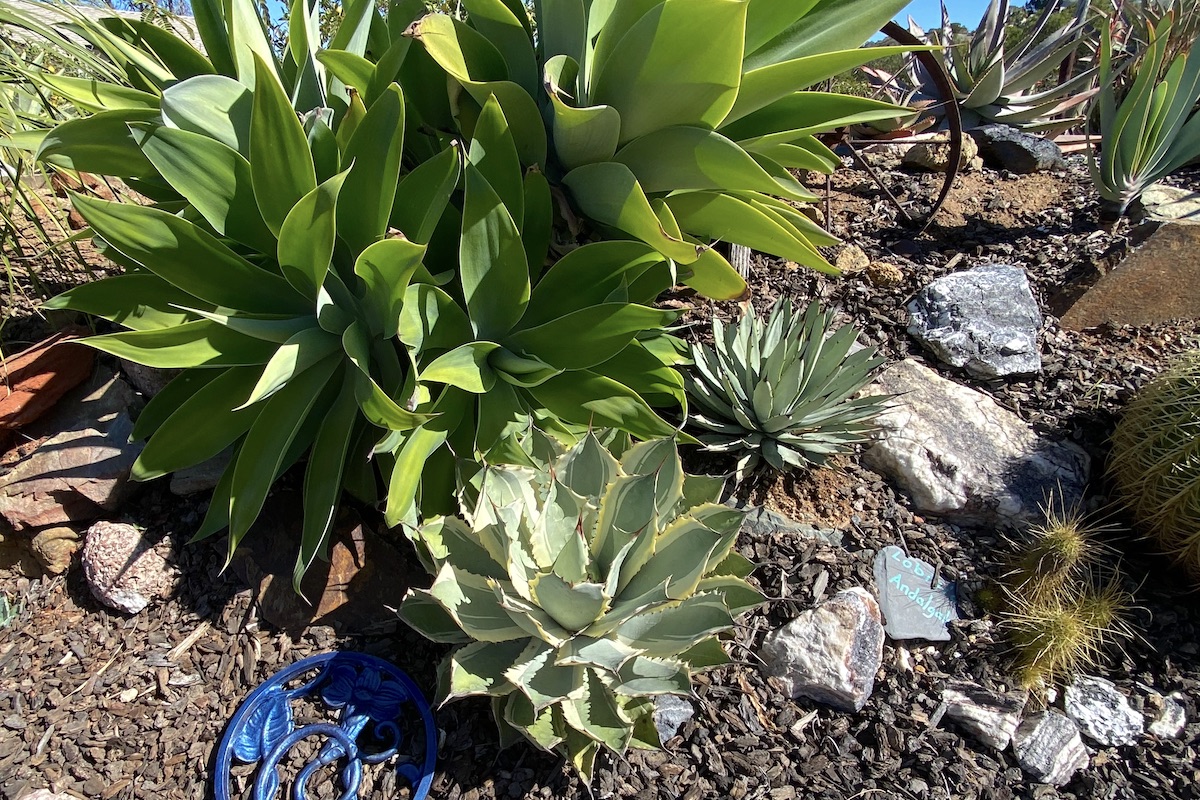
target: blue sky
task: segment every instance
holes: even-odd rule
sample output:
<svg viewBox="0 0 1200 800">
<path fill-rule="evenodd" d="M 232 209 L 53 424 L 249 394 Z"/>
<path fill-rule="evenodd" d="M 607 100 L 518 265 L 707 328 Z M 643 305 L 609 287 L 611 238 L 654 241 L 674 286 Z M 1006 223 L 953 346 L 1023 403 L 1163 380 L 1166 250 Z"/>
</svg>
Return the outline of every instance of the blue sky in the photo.
<svg viewBox="0 0 1200 800">
<path fill-rule="evenodd" d="M 896 19 L 901 25 L 907 26 L 907 19 L 910 14 L 920 26 L 927 29 L 940 25 L 941 15 L 939 0 L 913 0 Z M 988 4 L 988 0 L 945 0 L 952 22 L 960 22 L 970 30 L 974 30 Z M 1020 5 L 1022 0 L 1013 0 L 1012 5 Z"/>
</svg>

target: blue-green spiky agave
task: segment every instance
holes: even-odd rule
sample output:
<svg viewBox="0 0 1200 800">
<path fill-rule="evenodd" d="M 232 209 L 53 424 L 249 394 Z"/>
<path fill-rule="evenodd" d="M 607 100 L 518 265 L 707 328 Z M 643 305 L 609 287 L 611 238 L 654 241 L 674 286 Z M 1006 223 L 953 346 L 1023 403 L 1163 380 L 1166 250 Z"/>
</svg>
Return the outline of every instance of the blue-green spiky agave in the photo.
<svg viewBox="0 0 1200 800">
<path fill-rule="evenodd" d="M 717 635 L 733 626 L 734 616 L 759 604 L 763 596 L 744 580 L 752 564 L 732 550 L 743 512 L 716 503 L 721 480 L 684 475 L 673 439 L 640 442 L 617 458 L 591 434 L 543 466 L 486 468 L 467 497 L 465 521 L 451 516 L 428 521 L 412 535 L 435 578 L 429 590 L 410 590 L 400 609 L 401 617 L 429 639 L 457 645 L 442 662 L 441 699 L 490 694 L 503 740 L 518 732 L 542 749 L 562 751 L 588 782 L 598 753 L 603 747 L 620 754 L 628 747 L 659 747 L 653 716 L 655 694 L 689 695 L 692 671 L 728 662 Z"/>
</svg>

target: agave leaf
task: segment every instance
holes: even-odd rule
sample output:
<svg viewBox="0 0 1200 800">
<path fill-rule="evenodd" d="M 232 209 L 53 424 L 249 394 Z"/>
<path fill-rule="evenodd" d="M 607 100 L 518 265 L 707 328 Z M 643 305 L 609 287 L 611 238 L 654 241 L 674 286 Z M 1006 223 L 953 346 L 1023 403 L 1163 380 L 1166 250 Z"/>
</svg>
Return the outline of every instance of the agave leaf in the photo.
<svg viewBox="0 0 1200 800">
<path fill-rule="evenodd" d="M 180 401 L 176 410 L 160 422 L 152 425 L 140 424 L 139 434 L 154 434 L 134 463 L 131 476 L 134 480 L 145 481 L 200 463 L 218 454 L 246 432 L 258 415 L 259 409 L 235 409 L 254 383 L 257 372 L 252 366 L 225 370 L 197 385 L 193 379 L 173 385 L 165 400 Z M 157 416 L 164 403 L 159 403 L 150 409 L 153 416 Z M 186 391 L 186 400 L 179 396 Z"/>
<path fill-rule="evenodd" d="M 336 207 L 349 171 L 344 171 L 323 182 L 299 200 L 288 212 L 280 228 L 277 252 L 282 273 L 296 291 L 309 298 L 316 298 L 329 269 L 337 236 Z"/>
<path fill-rule="evenodd" d="M 506 345 L 515 350 L 529 354 L 559 369 L 570 370 L 588 369 L 611 358 L 623 349 L 641 332 L 666 327 L 678 317 L 677 313 L 624 303 L 601 303 L 572 312 L 538 326 L 522 330 L 508 337 Z"/>
<path fill-rule="evenodd" d="M 70 309 L 98 316 L 136 331 L 157 330 L 174 327 L 195 319 L 195 315 L 180 309 L 185 307 L 213 309 L 215 305 L 207 304 L 151 273 L 139 273 L 115 276 L 76 286 L 42 304 L 42 308 L 47 310 Z"/>
<path fill-rule="evenodd" d="M 665 582 L 667 598 L 677 600 L 684 599 L 694 593 L 718 544 L 718 538 L 702 523 L 688 517 L 681 517 L 673 522 L 655 538 L 653 554 L 642 564 L 627 564 L 631 569 L 623 572 L 619 590 L 623 598 L 627 593 L 635 596 L 643 594 Z"/>
<path fill-rule="evenodd" d="M 574 665 L 595 667 L 616 674 L 625 663 L 636 656 L 636 651 L 610 639 L 595 638 L 579 635 L 573 637 L 560 648 L 556 655 L 556 664 L 561 666 Z"/>
<path fill-rule="evenodd" d="M 447 432 L 439 426 L 420 425 L 413 430 L 404 438 L 404 444 L 396 454 L 396 461 L 390 477 L 385 514 L 385 522 L 390 528 L 408 520 L 415 521 L 415 502 L 424 463 L 446 442 Z"/>
<path fill-rule="evenodd" d="M 660 417 L 632 390 L 616 381 L 588 370 L 581 370 L 553 377 L 527 391 L 548 411 L 563 420 L 583 424 L 593 424 L 599 427 L 616 427 L 642 439 L 674 435 L 677 430 Z"/>
<path fill-rule="evenodd" d="M 531 95 L 536 95 L 539 87 L 533 43 L 526 26 L 502 0 L 463 0 L 473 27 L 496 46 L 507 68 L 508 75 Z M 522 17 L 526 13 L 522 7 Z"/>
<path fill-rule="evenodd" d="M 648 10 L 615 45 L 604 61 L 597 43 L 597 60 L 590 75 L 590 99 L 593 104 L 613 106 L 621 117 L 621 142 L 629 142 L 644 134 L 677 124 L 715 128 L 733 106 L 740 83 L 746 4 L 714 0 L 666 0 Z M 707 41 L 704 59 L 686 59 L 696 41 Z M 716 29 L 726 34 L 715 38 L 709 34 Z"/>
<path fill-rule="evenodd" d="M 235 150 L 244 157 L 250 157 L 250 135 L 253 100 L 251 92 L 243 85 L 222 75 L 204 75 L 185 80 L 164 89 L 161 102 L 162 120 L 168 126 L 210 137 Z"/>
<path fill-rule="evenodd" d="M 354 272 L 365 284 L 365 293 L 363 298 L 368 324 L 373 334 L 389 339 L 397 334 L 405 298 L 410 280 L 419 266 L 426 250 L 425 246 L 412 243 L 404 239 L 386 239 L 370 245 L 362 251 L 355 263 Z"/>
<path fill-rule="evenodd" d="M 463 228 L 460 246 L 460 272 L 464 295 L 473 330 L 478 338 L 496 341 L 510 331 L 522 315 L 530 295 L 529 271 L 519 231 L 511 215 L 484 176 L 473 165 L 467 164 L 466 171 Z"/>
<path fill-rule="evenodd" d="M 534 327 L 574 312 L 584 310 L 601 303 L 625 282 L 629 282 L 666 263 L 665 257 L 648 244 L 631 241 L 603 241 L 587 244 L 571 251 L 555 262 L 532 289 L 529 306 L 519 325 L 519 329 Z"/>
<path fill-rule="evenodd" d="M 486 642 L 502 642 L 527 638 L 525 630 L 514 622 L 511 617 L 501 606 L 487 579 L 463 571 L 446 562 L 442 567 L 429 590 L 429 595 L 441 605 L 462 629 L 474 640 Z"/>
<path fill-rule="evenodd" d="M 131 123 L 151 122 L 159 115 L 152 109 L 118 109 L 64 122 L 45 133 L 37 149 L 37 160 L 62 168 L 128 178 L 152 178 L 156 173 L 154 166 L 141 151 L 129 127 Z"/>
<path fill-rule="evenodd" d="M 524 189 L 522 172 L 515 144 L 506 119 L 497 98 L 493 95 L 486 102 L 473 131 L 471 143 L 467 154 L 468 162 L 475 167 L 495 192 L 517 226 L 521 227 L 524 220 Z"/>
<path fill-rule="evenodd" d="M 445 609 L 426 589 L 409 589 L 399 609 L 399 615 L 402 620 L 423 636 L 435 642 L 451 644 L 459 644 L 471 641 L 470 637 L 457 625 L 456 621 Z"/>
<path fill-rule="evenodd" d="M 605 592 L 605 587 L 601 584 L 585 582 L 570 584 L 553 573 L 542 573 L 530 582 L 533 601 L 548 612 L 552 618 L 569 631 L 578 631 L 587 627 L 602 615 L 608 608 L 610 599 Z"/>
<path fill-rule="evenodd" d="M 455 143 L 432 158 L 423 162 L 402 178 L 396 190 L 397 201 L 393 205 L 389 225 L 402 231 L 408 239 L 419 244 L 428 244 L 460 175 L 462 154 L 460 149 Z"/>
<path fill-rule="evenodd" d="M 903 0 L 883 0 L 866 4 L 858 0 L 804 0 L 798 4 L 769 0 L 752 0 L 749 18 L 756 23 L 748 31 L 743 69 L 749 71 L 805 55 L 841 51 L 860 46 L 877 33 L 885 23 L 895 17 L 908 4 Z M 765 6 L 756 13 L 755 6 Z"/>
<path fill-rule="evenodd" d="M 663 658 L 675 656 L 696 644 L 708 636 L 731 627 L 734 622 L 719 593 L 693 595 L 673 605 L 635 615 L 623 622 L 613 630 L 613 636 L 622 643 L 636 648 L 644 655 Z"/>
<path fill-rule="evenodd" d="M 488 363 L 488 355 L 500 346 L 492 342 L 477 341 L 462 345 L 437 358 L 422 371 L 419 380 L 428 383 L 443 383 L 476 394 L 482 394 L 491 390 L 495 384 L 496 378 L 495 372 Z"/>
<path fill-rule="evenodd" d="M 555 706 L 536 711 L 527 696 L 520 692 L 514 691 L 508 695 L 508 700 L 505 706 L 503 720 L 509 725 L 515 728 L 532 743 L 547 750 L 552 750 L 563 742 L 563 736 L 559 731 L 564 729 L 566 725 L 561 722 L 561 711 Z"/>
<path fill-rule="evenodd" d="M 688 695 L 691 691 L 691 676 L 688 667 L 680 661 L 635 656 L 624 664 L 620 669 L 616 680 L 611 687 L 611 691 L 618 695 L 630 697 L 641 697 L 665 694 Z"/>
<path fill-rule="evenodd" d="M 278 236 L 287 214 L 300 199 L 316 188 L 315 170 L 304 130 L 274 73 L 256 52 L 254 56 L 255 79 L 250 130 L 250 160 L 254 193 L 264 220 L 272 232 Z M 236 5 L 247 0 L 234 0 Z M 242 68 L 239 55 L 239 75 Z"/>
<path fill-rule="evenodd" d="M 472 695 L 506 695 L 515 688 L 504 675 L 515 664 L 527 645 L 522 639 L 508 642 L 475 642 L 454 650 L 449 656 L 449 690 L 442 702 Z"/>
<path fill-rule="evenodd" d="M 583 694 L 584 668 L 576 666 L 557 666 L 554 662 L 554 649 L 545 643 L 538 641 L 529 641 L 526 647 L 513 664 L 505 673 L 505 677 L 532 703 L 535 713 L 552 704 Z"/>
<path fill-rule="evenodd" d="M 685 663 L 693 670 L 702 670 L 729 664 L 731 660 L 716 636 L 707 638 L 680 654 L 678 658 Z"/>
<path fill-rule="evenodd" d="M 118 333 L 91 337 L 81 342 L 99 350 L 148 366 L 159 368 L 177 368 L 263 365 L 271 357 L 275 349 L 271 343 L 243 335 L 226 327 L 207 320 L 198 320 L 167 328 Z"/>
<path fill-rule="evenodd" d="M 345 194 L 338 204 L 337 220 L 339 237 L 345 241 L 355 256 L 383 237 L 387 229 L 399 178 L 405 125 L 404 100 L 400 87 L 393 83 L 368 110 L 344 148 L 343 162 L 351 165 L 345 181 Z"/>
<path fill-rule="evenodd" d="M 596 741 L 619 753 L 624 751 L 632 734 L 631 721 L 626 717 L 608 689 L 591 669 L 585 671 L 580 694 L 562 704 L 563 716 L 568 725 Z"/>
</svg>

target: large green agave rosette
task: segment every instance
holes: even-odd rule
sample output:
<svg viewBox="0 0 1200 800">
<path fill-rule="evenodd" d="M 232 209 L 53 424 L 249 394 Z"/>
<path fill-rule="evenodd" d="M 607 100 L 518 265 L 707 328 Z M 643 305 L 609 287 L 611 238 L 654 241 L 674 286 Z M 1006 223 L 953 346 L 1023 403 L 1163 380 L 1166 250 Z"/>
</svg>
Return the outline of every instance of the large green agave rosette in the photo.
<svg viewBox="0 0 1200 800">
<path fill-rule="evenodd" d="M 590 433 L 544 469 L 510 466 L 486 469 L 478 478 L 478 500 L 463 519 L 449 517 L 432 520 L 411 534 L 435 578 L 430 588 L 410 590 L 400 609 L 403 620 L 429 639 L 456 645 L 442 663 L 439 694 L 443 702 L 471 695 L 490 695 L 504 742 L 518 732 L 542 749 L 563 752 L 589 782 L 601 747 L 621 754 L 628 747 L 659 747 L 653 716 L 655 695 L 691 693 L 691 672 L 728 662 L 717 635 L 733 627 L 735 616 L 761 603 L 763 596 L 745 580 L 753 565 L 732 550 L 743 513 L 716 503 L 722 480 L 684 475 L 673 438 L 638 443 L 617 459 Z"/>
</svg>

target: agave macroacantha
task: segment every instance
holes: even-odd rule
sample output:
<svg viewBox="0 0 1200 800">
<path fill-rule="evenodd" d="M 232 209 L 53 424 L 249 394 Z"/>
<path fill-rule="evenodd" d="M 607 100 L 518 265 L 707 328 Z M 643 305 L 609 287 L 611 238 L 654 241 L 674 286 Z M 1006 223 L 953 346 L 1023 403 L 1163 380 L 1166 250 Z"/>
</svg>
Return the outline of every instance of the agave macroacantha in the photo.
<svg viewBox="0 0 1200 800">
<path fill-rule="evenodd" d="M 688 420 L 700 433 L 699 438 L 710 451 L 739 453 L 738 478 L 745 478 L 764 460 L 778 471 L 822 464 L 828 456 L 846 451 L 874 430 L 870 420 L 882 411 L 890 396 L 853 397 L 870 379 L 875 370 L 885 361 L 871 348 L 853 349 L 857 330 L 847 325 L 830 334 L 833 311 L 822 312 L 814 300 L 802 315 L 794 312 L 789 300 L 782 299 L 775 304 L 765 325 L 750 307 L 741 321 L 730 327 L 713 317 L 713 346 L 701 344 L 693 347 L 694 370 L 685 375 L 686 388 L 696 407 Z"/>
<path fill-rule="evenodd" d="M 434 519 L 411 533 L 434 578 L 431 588 L 410 590 L 399 611 L 406 622 L 431 640 L 459 645 L 443 660 L 439 694 L 443 701 L 471 695 L 490 695 L 503 741 L 517 730 L 537 746 L 564 753 L 588 782 L 601 746 L 621 754 L 628 747 L 659 747 L 653 716 L 655 695 L 689 695 L 692 671 L 728 662 L 717 636 L 732 627 L 734 616 L 759 604 L 763 596 L 744 579 L 753 565 L 732 550 L 743 513 L 715 503 L 722 481 L 683 474 L 674 439 L 653 440 L 630 447 L 618 459 L 591 433 L 544 468 L 509 466 L 487 468 L 477 479 L 478 498 L 463 520 L 451 517 Z"/>
</svg>

